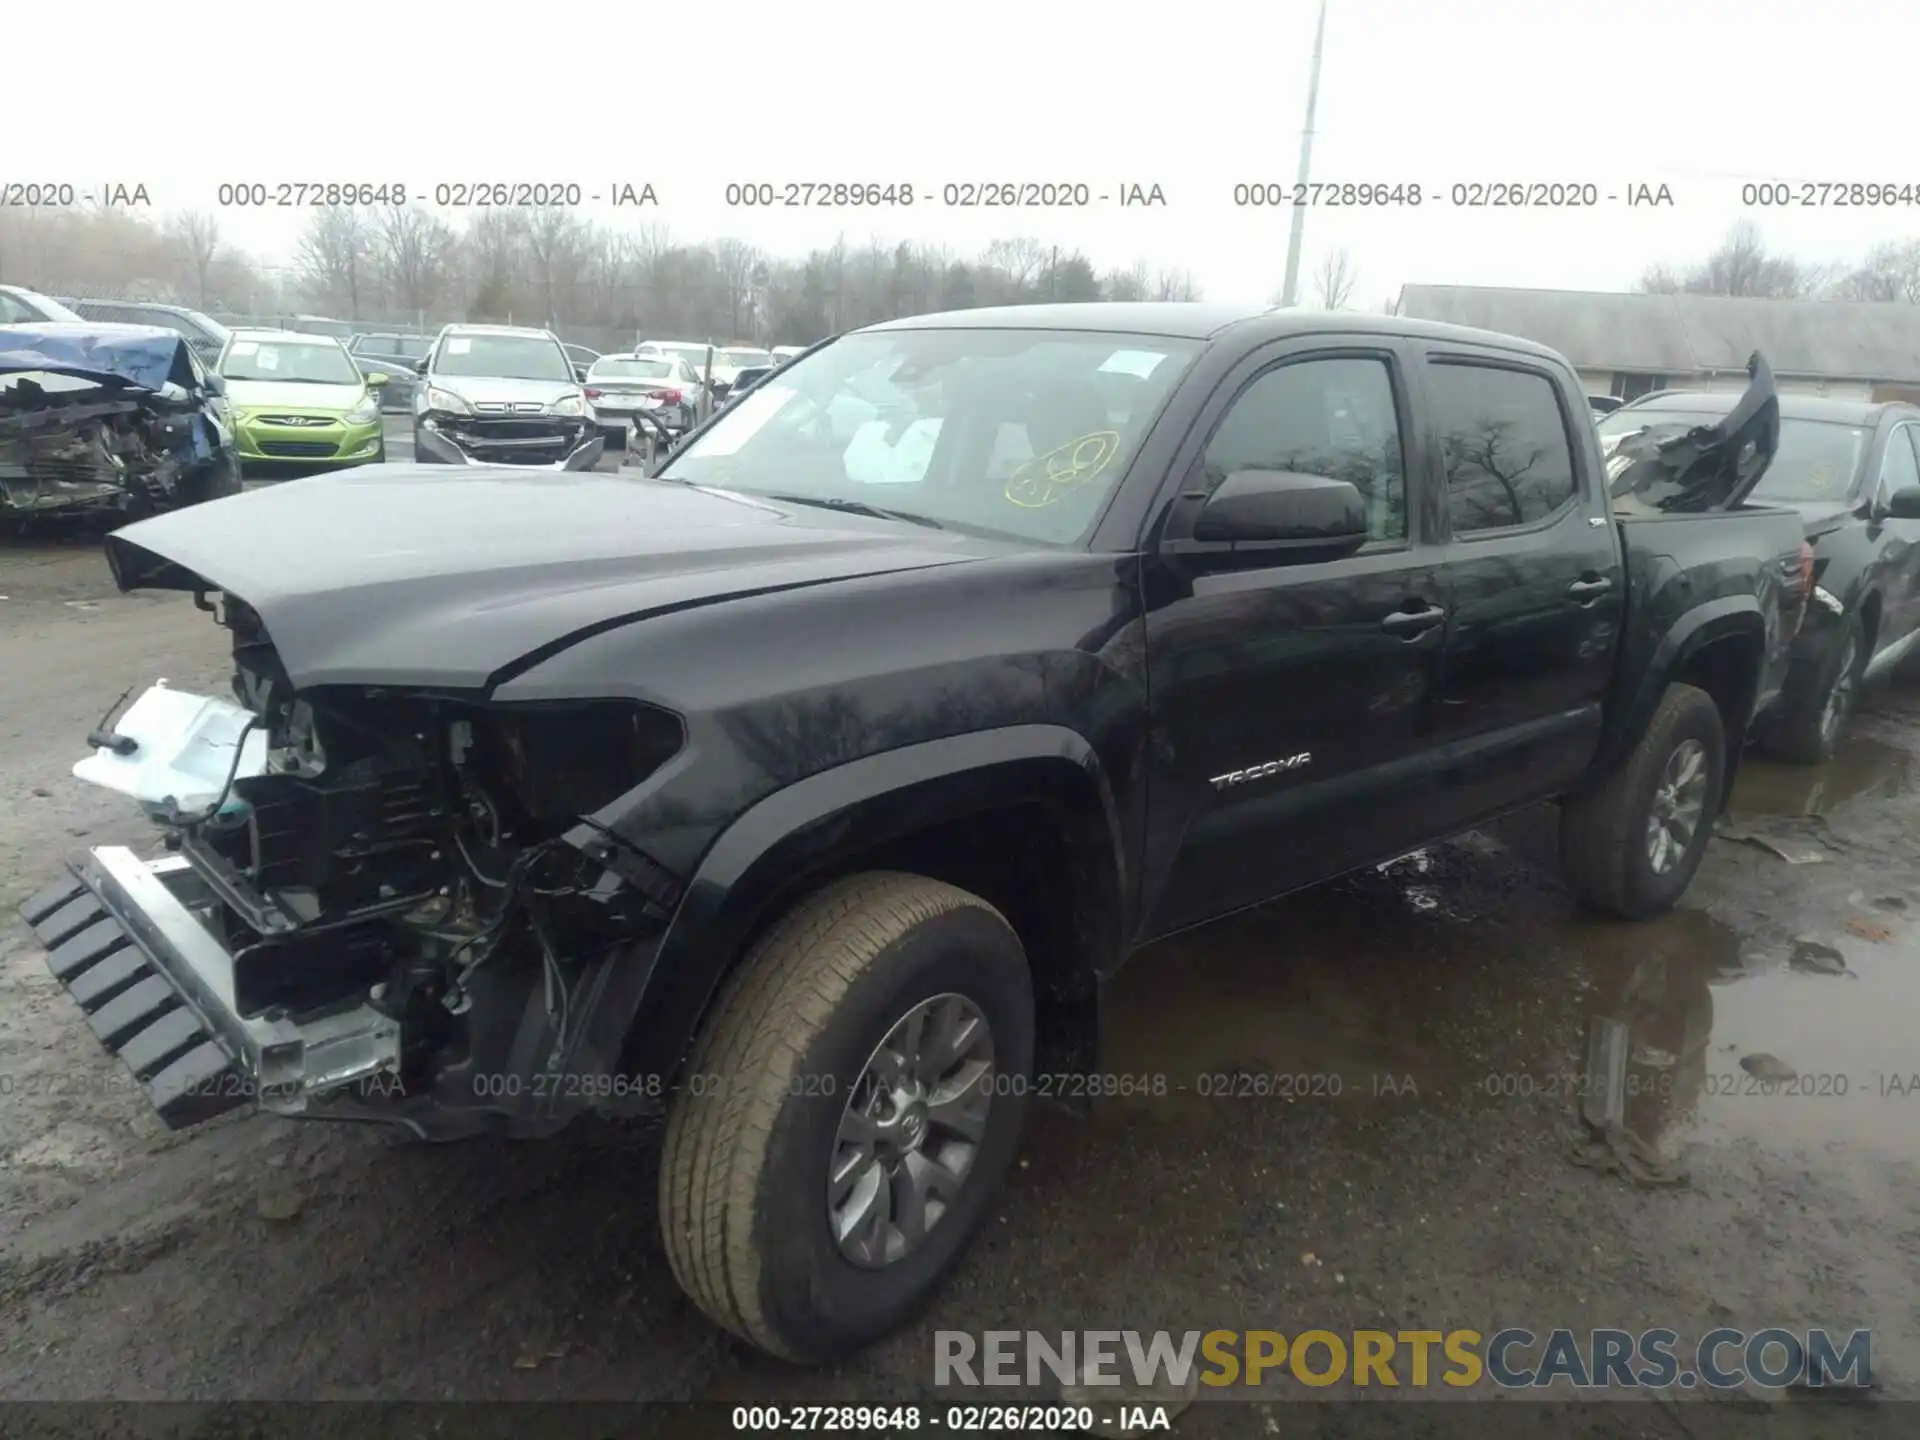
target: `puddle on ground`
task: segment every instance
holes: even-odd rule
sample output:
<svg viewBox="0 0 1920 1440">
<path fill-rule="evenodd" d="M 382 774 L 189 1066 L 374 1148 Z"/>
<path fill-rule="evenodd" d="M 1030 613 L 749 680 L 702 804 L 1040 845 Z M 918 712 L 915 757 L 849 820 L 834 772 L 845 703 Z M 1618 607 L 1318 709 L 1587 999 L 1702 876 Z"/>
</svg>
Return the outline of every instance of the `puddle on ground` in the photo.
<svg viewBox="0 0 1920 1440">
<path fill-rule="evenodd" d="M 1823 816 L 1844 802 L 1867 797 L 1892 797 L 1912 793 L 1920 776 L 1920 766 L 1911 750 L 1855 735 L 1844 740 L 1832 761 L 1820 766 L 1793 766 L 1750 756 L 1742 762 L 1729 808 L 1730 817 L 1755 816 L 1806 817 Z"/>
<path fill-rule="evenodd" d="M 1594 930 L 1582 953 L 1595 983 L 1589 997 L 1589 1056 L 1579 1103 L 1591 1125 L 1618 1127 L 1633 1157 L 1651 1168 L 1674 1163 L 1688 1144 L 1735 1136 L 1776 1149 L 1817 1149 L 1836 1144 L 1857 1145 L 1905 1160 L 1920 1156 L 1920 930 L 1885 915 L 1871 927 L 1888 938 L 1876 942 L 1847 932 L 1758 945 L 1700 912 L 1683 911 L 1637 927 Z"/>
<path fill-rule="evenodd" d="M 1478 1010 L 1471 998 L 1487 988 L 1471 971 L 1499 959 L 1481 927 L 1463 923 L 1504 905 L 1506 895 L 1524 880 L 1501 841 L 1476 833 L 1155 946 L 1129 961 L 1104 997 L 1100 1070 L 1105 1092 L 1094 1119 L 1151 1110 L 1184 1116 L 1203 1109 L 1230 1121 L 1237 1108 L 1216 1102 L 1248 1100 L 1342 1108 L 1413 1104 L 1468 1083 L 1470 1047 L 1461 1044 L 1461 1028 Z"/>
</svg>

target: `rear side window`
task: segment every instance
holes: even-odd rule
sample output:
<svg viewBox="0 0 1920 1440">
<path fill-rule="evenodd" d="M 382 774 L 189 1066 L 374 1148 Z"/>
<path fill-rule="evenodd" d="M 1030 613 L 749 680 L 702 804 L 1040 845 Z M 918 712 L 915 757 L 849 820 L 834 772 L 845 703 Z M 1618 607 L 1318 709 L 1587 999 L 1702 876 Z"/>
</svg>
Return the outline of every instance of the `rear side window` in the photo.
<svg viewBox="0 0 1920 1440">
<path fill-rule="evenodd" d="M 1430 389 L 1443 448 L 1452 532 L 1455 536 L 1534 525 L 1571 506 L 1577 491 L 1571 443 L 1553 382 L 1539 373 L 1482 365 L 1438 361 L 1429 368 Z"/>
<path fill-rule="evenodd" d="M 1391 376 L 1383 360 L 1363 357 L 1330 357 L 1286 362 L 1260 375 L 1236 398 L 1209 441 L 1204 456 L 1204 484 L 1209 494 L 1230 474 L 1239 470 L 1293 471 L 1349 481 L 1358 488 L 1367 508 L 1369 541 L 1392 541 L 1406 538 L 1405 471 Z"/>
</svg>

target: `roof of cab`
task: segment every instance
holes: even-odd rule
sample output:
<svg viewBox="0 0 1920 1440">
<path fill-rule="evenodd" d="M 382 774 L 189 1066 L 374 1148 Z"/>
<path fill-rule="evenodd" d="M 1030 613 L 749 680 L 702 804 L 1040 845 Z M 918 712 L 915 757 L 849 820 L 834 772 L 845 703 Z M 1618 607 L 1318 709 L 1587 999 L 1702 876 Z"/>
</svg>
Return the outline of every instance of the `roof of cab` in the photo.
<svg viewBox="0 0 1920 1440">
<path fill-rule="evenodd" d="M 1167 301 L 1059 303 L 979 308 L 913 316 L 863 327 L 870 331 L 949 328 L 1043 329 L 1156 336 L 1206 341 L 1241 328 L 1262 340 L 1329 332 L 1413 337 L 1437 341 L 1488 344 L 1565 363 L 1559 353 L 1520 337 L 1437 322 L 1343 312 L 1216 303 Z"/>
</svg>

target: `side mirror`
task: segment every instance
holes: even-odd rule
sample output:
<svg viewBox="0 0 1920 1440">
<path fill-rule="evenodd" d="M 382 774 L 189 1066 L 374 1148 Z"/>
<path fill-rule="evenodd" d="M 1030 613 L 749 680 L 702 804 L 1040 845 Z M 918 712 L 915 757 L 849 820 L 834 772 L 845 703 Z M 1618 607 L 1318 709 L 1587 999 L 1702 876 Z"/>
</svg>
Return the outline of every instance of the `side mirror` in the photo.
<svg viewBox="0 0 1920 1440">
<path fill-rule="evenodd" d="M 387 385 L 390 381 L 390 377 L 386 372 L 375 371 L 365 375 L 364 379 L 367 386 L 377 388 Z"/>
<path fill-rule="evenodd" d="M 1908 486 L 1896 491 L 1890 496 L 1886 513 L 1890 518 L 1911 520 L 1920 518 L 1920 486 Z"/>
<path fill-rule="evenodd" d="M 1365 503 L 1357 487 L 1350 482 L 1296 472 L 1248 470 L 1230 473 L 1214 491 L 1195 521 L 1193 539 L 1204 542 L 1246 542 L 1266 548 L 1311 552 L 1313 558 L 1335 558 L 1361 548 L 1368 536 Z"/>
</svg>

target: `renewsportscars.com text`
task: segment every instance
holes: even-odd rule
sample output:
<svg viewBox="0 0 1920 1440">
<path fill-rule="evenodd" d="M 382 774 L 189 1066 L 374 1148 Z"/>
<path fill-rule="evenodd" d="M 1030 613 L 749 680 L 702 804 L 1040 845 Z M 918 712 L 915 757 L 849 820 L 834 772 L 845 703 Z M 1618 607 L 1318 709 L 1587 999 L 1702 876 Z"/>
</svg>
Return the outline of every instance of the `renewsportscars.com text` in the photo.
<svg viewBox="0 0 1920 1440">
<path fill-rule="evenodd" d="M 1510 1327 L 1486 1335 L 1474 1330 L 1306 1330 L 1290 1334 L 1273 1330 L 1020 1332 L 935 1332 L 935 1386 L 1038 1386 L 1050 1380 L 1077 1386 L 1187 1387 L 1196 1374 L 1204 1387 L 1251 1387 L 1284 1379 L 1315 1388 L 1347 1383 L 1357 1387 L 1472 1387 L 1488 1383 L 1500 1389 L 1738 1389 L 1746 1386 L 1871 1389 L 1871 1331 L 1716 1328 L 1689 1345 L 1672 1329 L 1532 1330 Z"/>
</svg>

